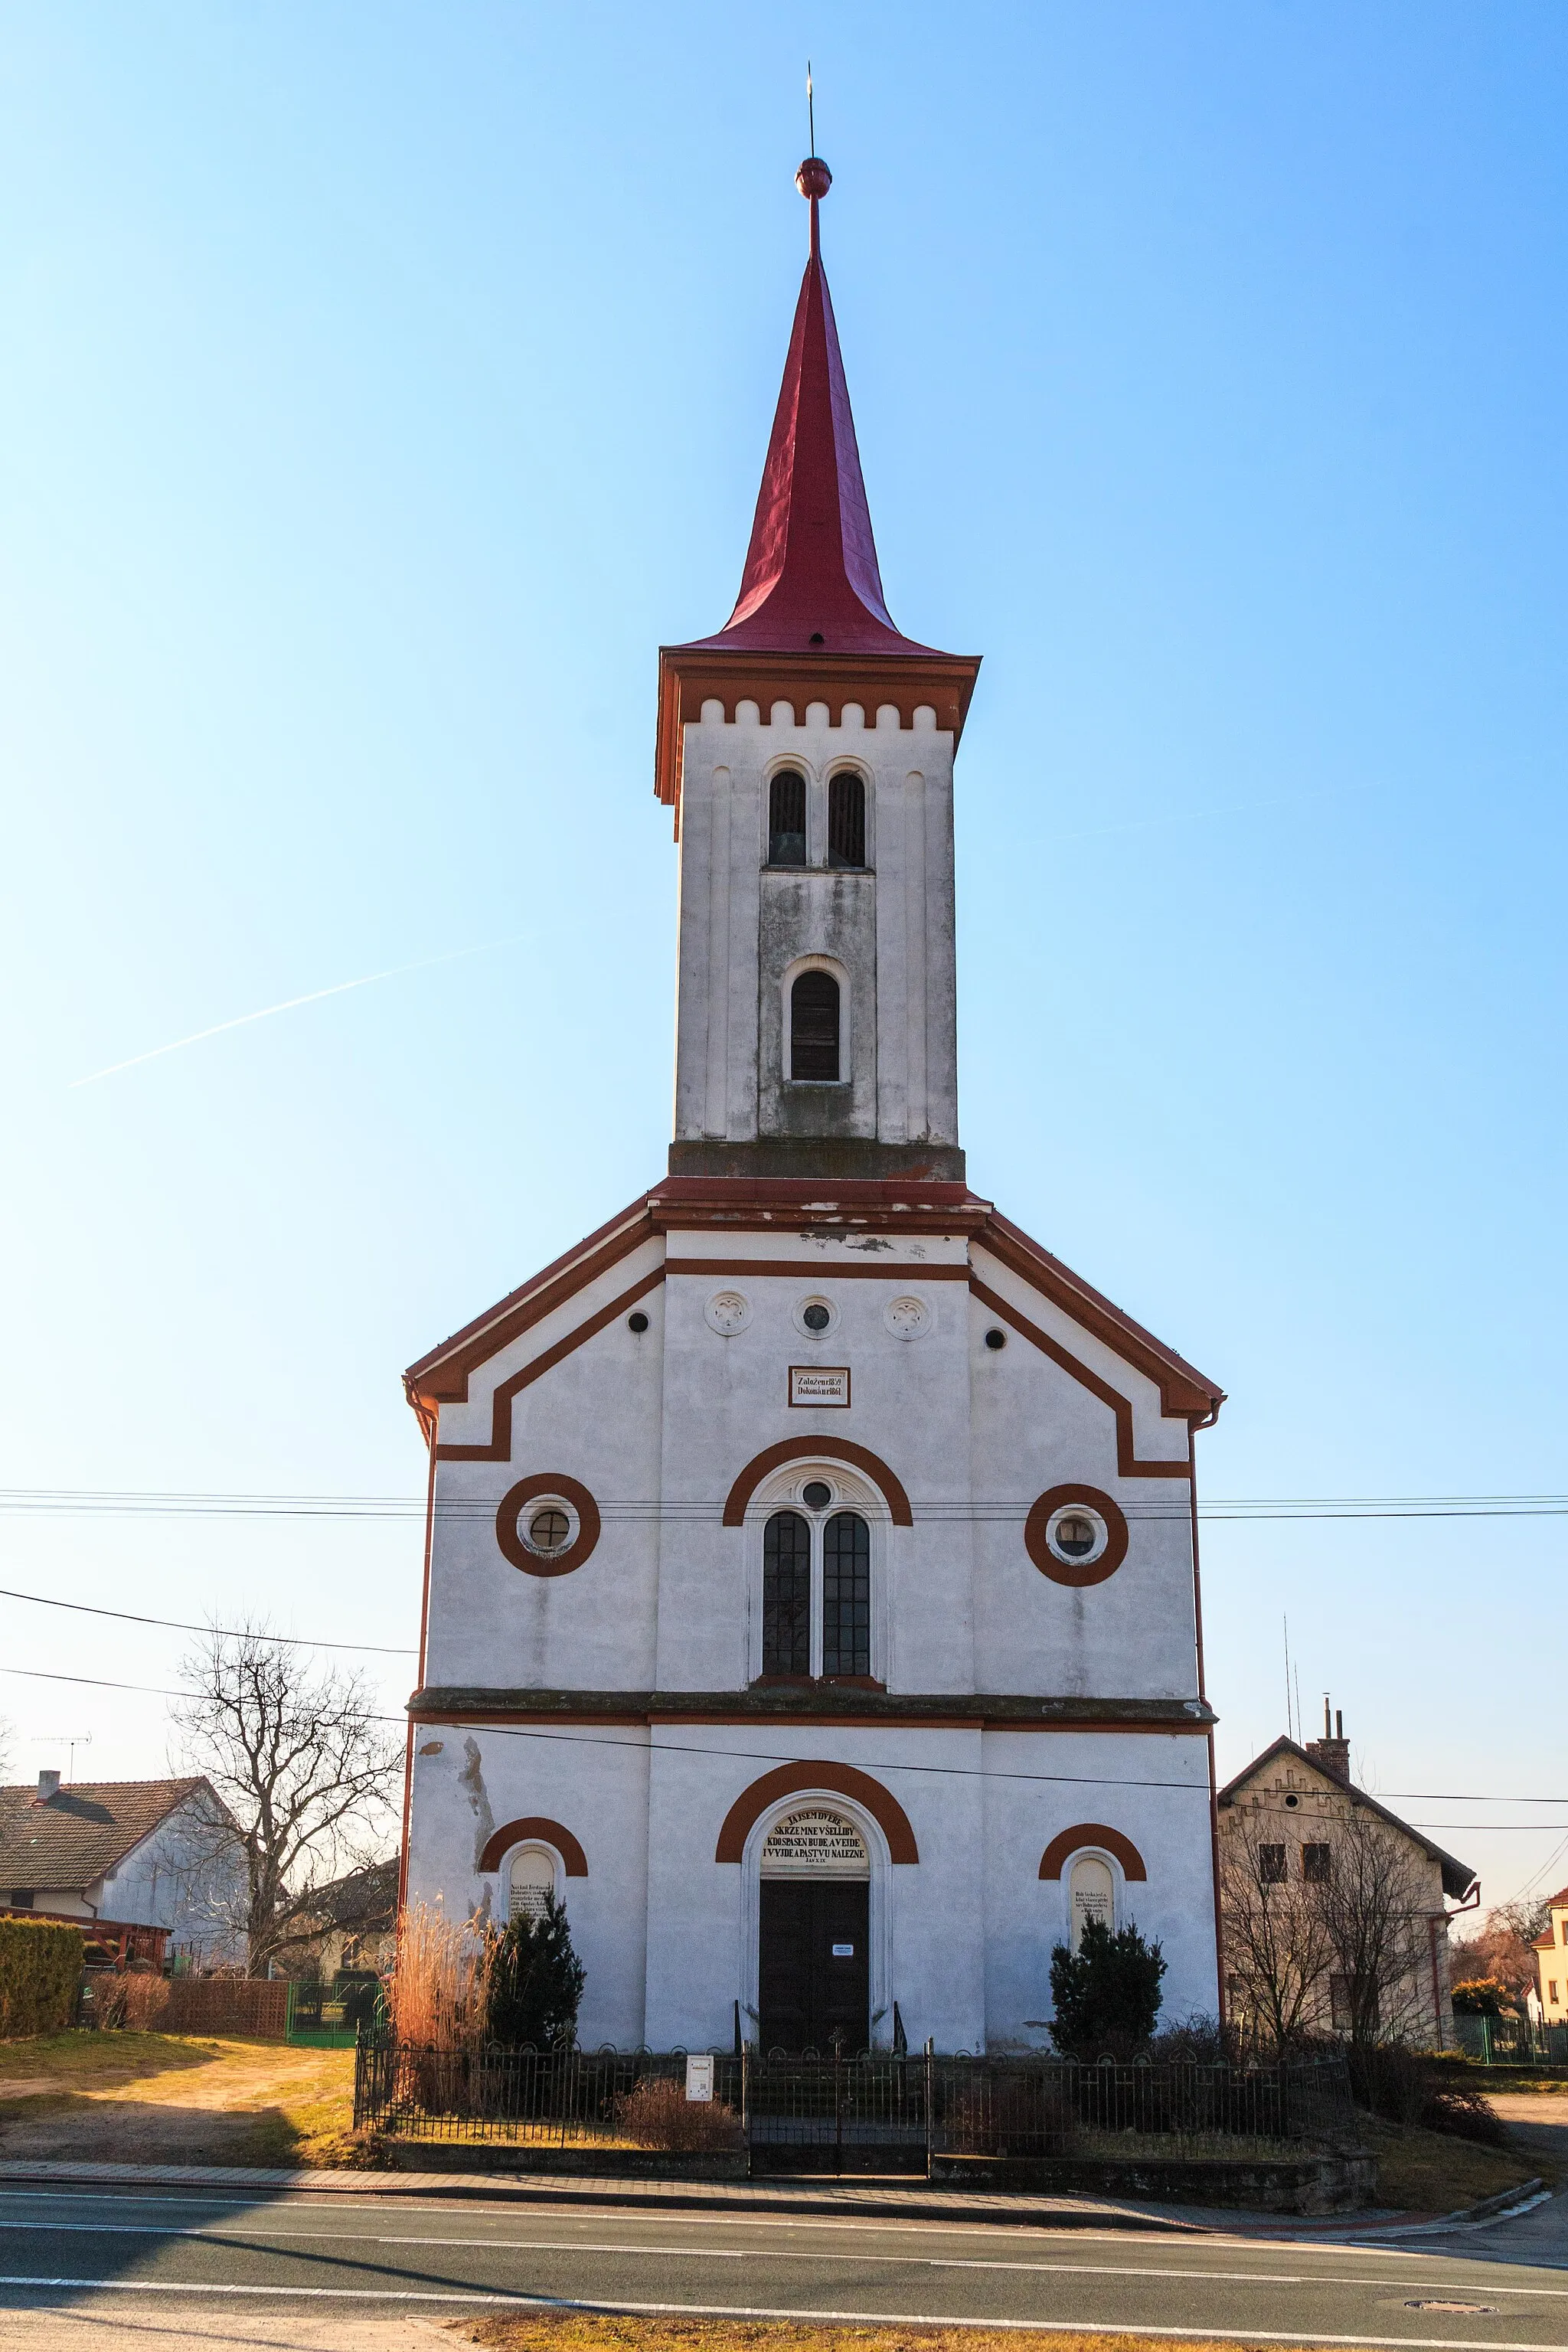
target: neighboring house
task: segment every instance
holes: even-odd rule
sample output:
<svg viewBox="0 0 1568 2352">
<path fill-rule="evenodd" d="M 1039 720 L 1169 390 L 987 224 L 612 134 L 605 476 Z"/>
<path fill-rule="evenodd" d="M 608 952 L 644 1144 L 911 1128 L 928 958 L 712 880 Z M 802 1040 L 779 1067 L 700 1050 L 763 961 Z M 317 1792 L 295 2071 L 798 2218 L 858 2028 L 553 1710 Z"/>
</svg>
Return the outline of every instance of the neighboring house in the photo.
<svg viewBox="0 0 1568 2352">
<path fill-rule="evenodd" d="M 1546 1928 L 1533 1943 L 1539 1972 L 1540 2021 L 1546 2024 L 1568 2024 L 1568 1886 L 1550 1898 Z"/>
<path fill-rule="evenodd" d="M 847 2047 L 1039 2048 L 1054 1946 L 1098 1916 L 1162 1940 L 1167 2019 L 1217 2007 L 1209 1706 L 1204 1693 L 1194 1544 L 1194 1433 L 1215 1422 L 1224 1392 L 969 1188 L 957 1120 L 953 764 L 978 662 L 910 641 L 888 618 L 817 231 L 827 167 L 807 160 L 811 239 L 739 603 L 716 636 L 661 650 L 656 789 L 680 821 L 675 1130 L 667 1173 L 628 1208 L 410 1368 L 406 1389 L 430 1445 L 432 1510 L 419 1691 L 412 1697 L 407 1899 L 492 1919 L 562 1898 L 587 1978 L 578 2029 L 586 2045 Z M 1085 1114 L 1068 1076 L 1039 1064 L 1025 1022 L 1002 1045 L 1067 1152 Z M 1142 1053 L 1177 1052 L 1181 1013 L 1152 999 Z M 1026 766 L 1054 722 L 1039 702 L 1014 747 Z M 551 1133 L 595 1097 L 586 1067 L 580 1099 L 539 1106 Z M 1066 936 L 1082 933 L 1082 889 L 1064 881 Z"/>
<path fill-rule="evenodd" d="M 329 1981 L 341 1973 L 384 1972 L 392 1966 L 395 1942 L 395 1915 L 401 1858 L 395 1856 L 349 1874 L 320 1889 L 310 1899 L 280 1958 L 289 1975 L 312 1974 Z"/>
<path fill-rule="evenodd" d="M 1315 1890 L 1321 1916 L 1333 1885 L 1358 1858 L 1363 1882 L 1363 1919 L 1345 1921 L 1355 1902 L 1342 1892 L 1340 1923 L 1342 1940 L 1358 1925 L 1368 1940 L 1381 1928 L 1397 1941 L 1405 1966 L 1381 1999 L 1385 2024 L 1394 2038 L 1450 2048 L 1455 2043 L 1448 1950 L 1448 1902 L 1459 1903 L 1479 1888 L 1476 1874 L 1351 1781 L 1349 1744 L 1339 1715 L 1331 1737 L 1326 1708 L 1324 1737 L 1303 1744 L 1281 1737 L 1218 1792 L 1221 1873 L 1227 1906 L 1247 1898 L 1267 1900 L 1270 1883 L 1280 1889 L 1279 1911 L 1289 1921 L 1290 1898 L 1301 1897 L 1298 1919 L 1310 1912 Z M 1332 1953 L 1324 1948 L 1303 2022 L 1310 2032 L 1344 2032 L 1350 2027 L 1353 1989 Z M 1226 1921 L 1226 2009 L 1234 2022 L 1245 2022 L 1250 2003 L 1242 1954 L 1248 1940 L 1239 1920 Z M 1354 1858 L 1345 1852 L 1354 1822 L 1381 1824 L 1380 1843 Z M 1391 1909 L 1386 1923 L 1374 1918 L 1380 1878 Z"/>
<path fill-rule="evenodd" d="M 184 1950 L 206 1960 L 239 1958 L 244 1948 L 235 1928 L 243 1906 L 244 1865 L 226 1850 L 230 1820 L 206 1780 L 195 1777 L 144 1781 L 61 1784 L 58 1771 L 44 1771 L 35 1787 L 0 1787 L 0 1908 L 162 1928 Z"/>
</svg>

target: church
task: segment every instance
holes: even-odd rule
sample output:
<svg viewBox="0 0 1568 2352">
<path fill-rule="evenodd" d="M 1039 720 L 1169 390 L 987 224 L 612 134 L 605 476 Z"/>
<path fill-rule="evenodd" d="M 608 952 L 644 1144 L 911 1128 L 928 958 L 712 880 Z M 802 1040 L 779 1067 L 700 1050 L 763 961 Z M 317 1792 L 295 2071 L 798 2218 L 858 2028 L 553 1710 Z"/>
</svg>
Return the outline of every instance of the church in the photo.
<svg viewBox="0 0 1568 2352">
<path fill-rule="evenodd" d="M 1051 1949 L 1097 1916 L 1161 1940 L 1167 2021 L 1218 2009 L 1212 1713 L 1204 1691 L 1193 1436 L 1215 1420 L 1224 1392 L 969 1188 L 956 1112 L 953 768 L 980 664 L 903 636 L 886 607 L 819 234 L 828 167 L 814 155 L 799 170 L 810 241 L 738 603 L 717 635 L 660 649 L 655 782 L 679 845 L 675 1125 L 667 1173 L 623 1212 L 421 1359 L 405 1377 L 431 1457 L 419 1686 L 411 1701 L 405 1899 L 498 1920 L 557 1894 L 585 1970 L 580 2042 L 685 2049 L 1046 2049 Z"/>
</svg>

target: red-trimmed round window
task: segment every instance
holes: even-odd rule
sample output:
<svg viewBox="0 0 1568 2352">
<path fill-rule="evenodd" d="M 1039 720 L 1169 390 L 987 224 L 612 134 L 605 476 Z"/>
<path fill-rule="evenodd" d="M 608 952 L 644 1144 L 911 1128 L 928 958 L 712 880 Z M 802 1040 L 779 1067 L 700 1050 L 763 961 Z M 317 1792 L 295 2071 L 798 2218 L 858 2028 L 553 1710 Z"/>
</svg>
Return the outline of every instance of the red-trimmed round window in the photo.
<svg viewBox="0 0 1568 2352">
<path fill-rule="evenodd" d="M 584 1565 L 598 1541 L 601 1527 L 600 1512 L 591 1493 L 580 1482 L 561 1474 L 539 1474 L 515 1483 L 504 1497 L 496 1515 L 497 1540 L 505 1558 L 517 1569 L 532 1576 L 552 1577 L 568 1573 Z"/>
<path fill-rule="evenodd" d="M 1029 1511 L 1025 1528 L 1025 1546 L 1034 1565 L 1051 1580 L 1070 1587 L 1088 1587 L 1107 1580 L 1121 1564 L 1127 1551 L 1128 1529 L 1125 1517 L 1115 1501 L 1102 1491 L 1078 1485 L 1059 1485 L 1041 1494 Z"/>
</svg>

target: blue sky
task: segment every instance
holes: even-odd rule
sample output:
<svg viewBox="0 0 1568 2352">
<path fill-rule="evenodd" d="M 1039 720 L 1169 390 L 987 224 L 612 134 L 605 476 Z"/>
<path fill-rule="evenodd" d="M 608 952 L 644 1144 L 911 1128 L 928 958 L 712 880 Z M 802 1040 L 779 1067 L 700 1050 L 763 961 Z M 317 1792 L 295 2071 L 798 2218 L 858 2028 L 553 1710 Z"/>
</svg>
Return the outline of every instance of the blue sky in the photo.
<svg viewBox="0 0 1568 2352">
<path fill-rule="evenodd" d="M 0 9 L 0 430 L 5 1093 L 7 1487 L 412 1496 L 423 1460 L 399 1369 L 641 1190 L 661 1171 L 669 1122 L 675 863 L 651 786 L 655 646 L 719 626 L 736 586 L 803 254 L 804 60 L 816 62 L 818 143 L 837 174 L 823 228 L 891 612 L 915 637 L 985 656 L 958 786 L 963 1122 L 973 1184 L 1224 1384 L 1232 1399 L 1200 1454 L 1211 1496 L 1546 1495 L 1568 1490 L 1563 1408 L 1564 92 L 1568 21 L 1555 5 L 1225 0 L 1016 6 L 236 5 Z M 1496 1792 L 1498 1830 L 1447 1834 L 1496 1897 L 1568 1878 L 1562 1778 L 1563 1518 L 1216 1524 L 1204 1543 L 1209 1670 L 1226 1772 L 1283 1727 L 1282 1614 L 1310 1714 L 1331 1685 L 1374 1788 Z M 419 1532 L 401 1520 L 49 1515 L 5 1517 L 5 1585 L 175 1618 L 263 1608 L 286 1630 L 392 1643 L 415 1638 Z M 19 1772 L 64 1759 L 60 1734 L 91 1731 L 79 1774 L 162 1769 L 158 1699 L 0 1676 Z M 0 1659 L 41 1669 L 163 1684 L 180 1638 L 0 1601 Z M 79 1086 L 86 1075 L 263 1007 L 415 962 L 424 965 Z M 1487 1811 L 1421 1801 L 1401 1809 L 1450 1825 Z"/>
</svg>

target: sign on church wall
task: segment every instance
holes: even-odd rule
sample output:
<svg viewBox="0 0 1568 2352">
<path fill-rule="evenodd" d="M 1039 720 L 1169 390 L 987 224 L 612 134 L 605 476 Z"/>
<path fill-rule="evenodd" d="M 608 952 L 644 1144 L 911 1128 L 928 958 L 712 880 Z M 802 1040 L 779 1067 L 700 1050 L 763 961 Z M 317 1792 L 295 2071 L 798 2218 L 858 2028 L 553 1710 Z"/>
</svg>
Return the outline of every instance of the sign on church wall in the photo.
<svg viewBox="0 0 1568 2352">
<path fill-rule="evenodd" d="M 850 1370 L 846 1367 L 790 1366 L 789 1370 L 789 1402 L 791 1406 L 817 1405 L 849 1407 L 850 1403 Z"/>
<path fill-rule="evenodd" d="M 764 1877 L 868 1878 L 870 1858 L 864 1840 L 853 1821 L 823 1807 L 810 1807 L 791 1813 L 776 1823 L 768 1834 L 763 1849 L 761 1870 Z"/>
</svg>

